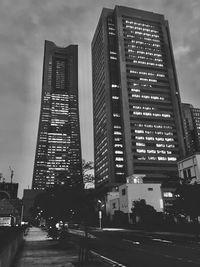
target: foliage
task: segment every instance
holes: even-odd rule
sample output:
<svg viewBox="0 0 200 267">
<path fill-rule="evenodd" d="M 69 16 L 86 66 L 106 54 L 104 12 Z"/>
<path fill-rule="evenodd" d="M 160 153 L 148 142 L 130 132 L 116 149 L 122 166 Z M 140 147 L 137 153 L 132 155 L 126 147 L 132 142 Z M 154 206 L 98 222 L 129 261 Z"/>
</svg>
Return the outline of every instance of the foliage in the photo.
<svg viewBox="0 0 200 267">
<path fill-rule="evenodd" d="M 87 161 L 83 159 L 82 163 L 83 175 L 84 176 L 85 175 L 87 171 L 95 169 L 94 168 L 94 163 L 91 161 Z"/>
<path fill-rule="evenodd" d="M 132 216 L 136 221 L 136 217 L 138 217 L 139 218 L 141 223 L 146 223 L 152 222 L 156 214 L 156 211 L 153 206 L 146 204 L 146 201 L 143 199 L 139 200 L 137 200 L 133 202 L 132 215 Z"/>
<path fill-rule="evenodd" d="M 85 192 L 83 189 L 70 187 L 64 185 L 62 186 L 56 186 L 53 188 L 48 188 L 42 193 L 36 197 L 32 211 L 34 217 L 40 216 L 44 218 L 48 221 L 52 220 L 54 222 L 62 221 L 64 222 L 72 220 L 78 222 L 89 220 L 88 218 L 93 209 L 92 202 L 93 198 L 90 194 Z"/>
<path fill-rule="evenodd" d="M 90 173 L 89 172 L 89 171 L 94 169 L 94 163 L 92 161 L 88 161 L 84 160 L 82 162 L 83 179 L 83 180 L 85 184 L 88 183 L 93 183 L 94 185 L 94 175 Z"/>
<path fill-rule="evenodd" d="M 195 184 L 180 184 L 176 191 L 176 198 L 173 204 L 173 210 L 174 214 L 179 215 L 189 216 L 193 219 L 198 218 L 196 217 L 200 216 L 200 185 L 195 183 Z"/>
</svg>

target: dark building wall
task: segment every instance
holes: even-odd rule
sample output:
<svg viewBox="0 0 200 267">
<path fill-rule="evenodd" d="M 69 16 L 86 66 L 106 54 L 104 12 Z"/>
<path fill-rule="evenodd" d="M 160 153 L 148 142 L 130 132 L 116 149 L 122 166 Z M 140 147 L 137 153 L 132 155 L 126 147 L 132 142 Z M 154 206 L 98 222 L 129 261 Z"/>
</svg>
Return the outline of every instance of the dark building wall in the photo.
<svg viewBox="0 0 200 267">
<path fill-rule="evenodd" d="M 125 7 L 116 6 L 114 10 L 103 9 L 92 43 L 93 90 L 94 126 L 95 161 L 95 175 L 97 185 L 109 183 L 124 183 L 125 177 L 134 173 L 146 175 L 145 182 L 159 182 L 177 178 L 177 159 L 185 154 L 184 133 L 180 101 L 180 97 L 168 24 L 163 15 Z"/>
<path fill-rule="evenodd" d="M 5 198 L 3 197 L 10 199 L 17 199 L 18 189 L 18 183 L 9 183 L 4 182 L 0 183 L 0 199 Z"/>
<path fill-rule="evenodd" d="M 65 48 L 58 47 L 53 42 L 45 41 L 45 45 L 43 69 L 42 94 L 41 101 L 41 106 L 38 136 L 34 168 L 32 188 L 35 189 L 42 189 L 53 186 L 55 184 L 66 184 L 73 185 L 82 184 L 82 164 L 81 151 L 80 130 L 78 100 L 78 45 L 71 45 Z"/>
<path fill-rule="evenodd" d="M 182 103 L 182 107 L 184 119 L 184 125 L 186 134 L 187 152 L 188 155 L 192 154 L 196 152 L 200 152 L 200 109 L 196 108 L 195 108 L 190 104 Z"/>
</svg>

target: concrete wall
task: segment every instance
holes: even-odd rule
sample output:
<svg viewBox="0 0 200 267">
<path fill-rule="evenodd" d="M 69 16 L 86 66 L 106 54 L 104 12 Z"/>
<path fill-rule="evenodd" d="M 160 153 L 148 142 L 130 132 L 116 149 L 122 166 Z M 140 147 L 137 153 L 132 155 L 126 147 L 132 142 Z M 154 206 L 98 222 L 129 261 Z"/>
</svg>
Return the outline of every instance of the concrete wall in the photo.
<svg viewBox="0 0 200 267">
<path fill-rule="evenodd" d="M 106 198 L 105 204 L 106 212 L 107 215 L 112 215 L 114 214 L 111 202 L 112 202 L 113 199 L 115 199 L 119 198 L 119 192 L 108 192 Z"/>
<path fill-rule="evenodd" d="M 5 247 L 5 248 L 0 251 L 0 267 L 10 267 L 15 257 L 18 250 L 22 244 L 23 242 L 23 232 L 19 234 L 6 246 Z"/>
<path fill-rule="evenodd" d="M 110 213 L 109 213 L 112 217 L 114 215 L 115 211 L 120 210 L 119 198 L 115 198 L 117 199 L 113 199 L 109 201 L 110 209 Z"/>
<path fill-rule="evenodd" d="M 145 199 L 147 204 L 151 205 L 155 208 L 157 212 L 162 212 L 163 210 L 162 194 L 161 189 L 161 184 L 126 184 L 119 187 L 120 203 L 120 210 L 126 213 L 132 213 L 131 209 L 133 206 L 133 201 L 135 201 L 141 199 Z"/>
<path fill-rule="evenodd" d="M 195 182 L 196 180 L 199 184 L 200 182 L 200 154 L 195 154 L 193 155 L 192 155 L 183 159 L 183 160 L 178 161 L 178 166 L 179 176 L 184 179 L 184 171 L 186 171 L 187 177 L 191 179 L 192 182 L 193 178 Z M 191 177 L 189 177 L 188 173 L 188 169 L 189 171 L 190 169 Z"/>
</svg>

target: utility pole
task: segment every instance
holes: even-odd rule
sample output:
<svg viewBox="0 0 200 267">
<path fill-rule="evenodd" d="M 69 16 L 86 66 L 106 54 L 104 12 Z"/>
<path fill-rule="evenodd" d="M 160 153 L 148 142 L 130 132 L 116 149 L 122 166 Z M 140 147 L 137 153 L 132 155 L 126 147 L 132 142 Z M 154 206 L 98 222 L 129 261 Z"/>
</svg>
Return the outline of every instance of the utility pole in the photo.
<svg viewBox="0 0 200 267">
<path fill-rule="evenodd" d="M 11 172 L 11 177 L 10 175 L 11 179 L 11 185 L 12 183 L 14 172 L 9 165 L 9 168 Z"/>
</svg>

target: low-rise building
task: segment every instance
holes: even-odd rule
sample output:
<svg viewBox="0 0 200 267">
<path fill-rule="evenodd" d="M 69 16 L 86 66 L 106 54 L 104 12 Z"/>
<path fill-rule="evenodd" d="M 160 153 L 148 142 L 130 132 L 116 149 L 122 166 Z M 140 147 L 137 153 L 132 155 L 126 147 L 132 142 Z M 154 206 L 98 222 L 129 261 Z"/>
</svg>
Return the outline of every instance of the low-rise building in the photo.
<svg viewBox="0 0 200 267">
<path fill-rule="evenodd" d="M 195 154 L 188 156 L 178 161 L 178 167 L 179 177 L 183 180 L 191 184 L 196 183 L 200 184 L 200 153 L 195 153 Z"/>
<path fill-rule="evenodd" d="M 126 214 L 127 214 L 129 222 L 131 222 L 130 215 L 132 213 L 132 209 L 134 206 L 134 201 L 137 201 L 143 199 L 145 200 L 146 204 L 153 206 L 156 211 L 159 212 L 163 212 L 163 198 L 162 194 L 161 185 L 160 183 L 143 183 L 141 175 L 140 177 L 133 175 L 132 176 L 127 178 L 127 183 L 119 186 L 119 191 L 117 192 L 110 192 L 107 194 L 106 209 L 107 215 L 108 215 L 112 218 L 115 213 L 117 210 L 121 211 Z"/>
</svg>

